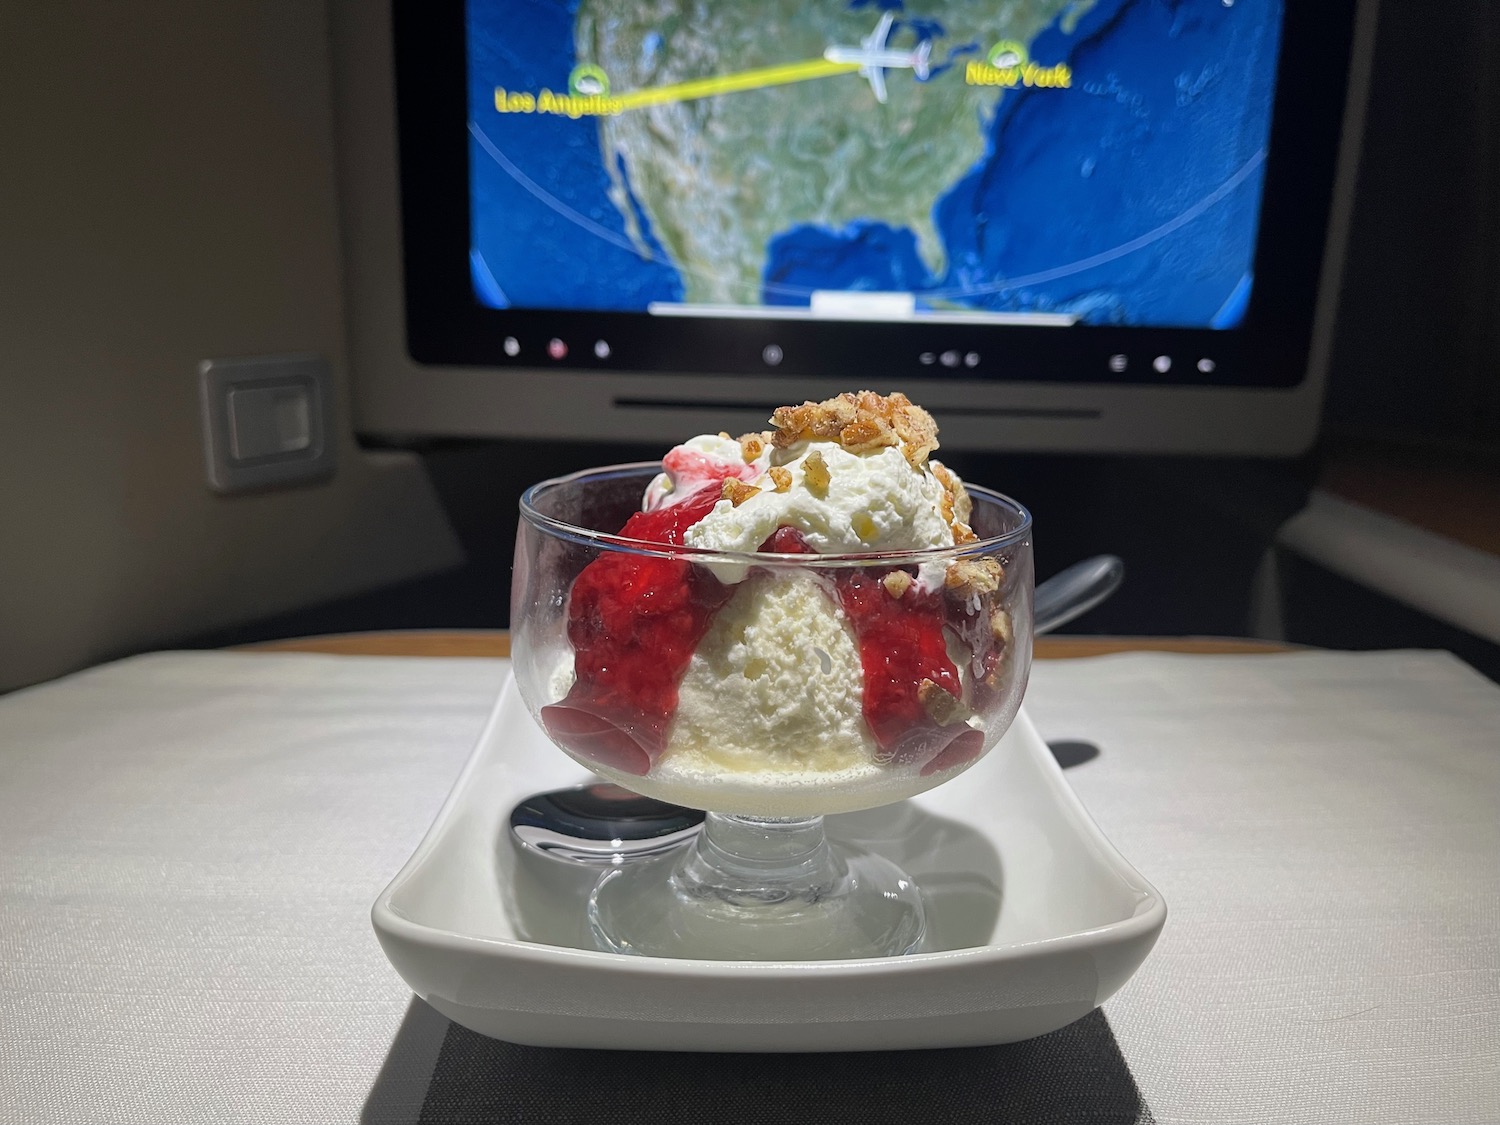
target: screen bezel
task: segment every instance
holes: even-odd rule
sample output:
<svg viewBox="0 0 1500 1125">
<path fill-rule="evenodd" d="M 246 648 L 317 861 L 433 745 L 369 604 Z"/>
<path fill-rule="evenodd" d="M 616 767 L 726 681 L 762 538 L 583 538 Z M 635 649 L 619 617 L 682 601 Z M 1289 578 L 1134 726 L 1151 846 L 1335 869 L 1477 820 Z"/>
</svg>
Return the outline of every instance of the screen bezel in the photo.
<svg viewBox="0 0 1500 1125">
<path fill-rule="evenodd" d="M 718 318 L 657 318 L 641 313 L 488 308 L 475 299 L 470 280 L 469 155 L 464 2 L 399 0 L 393 4 L 407 348 L 413 360 L 427 365 L 640 374 L 682 372 L 713 376 L 817 377 L 868 382 L 871 375 L 913 382 L 958 378 L 984 383 L 1291 389 L 1306 380 L 1353 52 L 1356 0 L 1333 0 L 1321 5 L 1285 4 L 1252 296 L 1243 324 L 1228 330 L 1077 325 L 1063 329 L 1010 326 Z M 953 370 L 921 362 L 918 356 L 951 351 L 985 357 L 978 368 Z M 542 341 L 555 337 L 576 342 L 565 362 L 549 360 Z M 600 359 L 584 344 L 599 336 L 610 339 L 610 356 Z M 1165 372 L 1148 361 L 1157 354 L 1181 357 Z M 1132 357 L 1127 371 L 1111 371 L 1109 359 L 1118 353 Z M 764 359 L 769 343 L 780 349 L 782 360 L 773 370 Z M 522 351 L 506 354 L 506 337 L 525 340 Z M 1214 356 L 1212 372 L 1199 371 L 1197 356 Z"/>
</svg>

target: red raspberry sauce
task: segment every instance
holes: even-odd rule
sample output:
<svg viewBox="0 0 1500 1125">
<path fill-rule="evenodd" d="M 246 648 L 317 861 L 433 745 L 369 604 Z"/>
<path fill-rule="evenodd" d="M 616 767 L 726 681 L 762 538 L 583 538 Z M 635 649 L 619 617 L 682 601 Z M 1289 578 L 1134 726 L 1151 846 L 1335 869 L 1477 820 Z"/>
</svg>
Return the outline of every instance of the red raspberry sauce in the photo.
<svg viewBox="0 0 1500 1125">
<path fill-rule="evenodd" d="M 724 479 L 731 477 L 749 481 L 757 475 L 758 469 L 754 465 L 747 463 L 734 464 L 694 450 L 678 447 L 669 452 L 663 459 L 663 469 L 672 479 L 677 488 L 687 492 L 707 484 L 720 485 Z"/>
<path fill-rule="evenodd" d="M 940 592 L 921 593 L 914 582 L 899 599 L 891 596 L 882 581 L 888 570 L 853 568 L 835 571 L 834 585 L 842 607 L 850 619 L 859 645 L 864 682 L 863 715 L 880 749 L 880 760 L 898 766 L 920 765 L 924 776 L 977 757 L 982 748 L 983 733 L 960 723 L 943 728 L 927 713 L 917 693 L 922 680 L 928 679 L 960 699 L 963 693 L 958 673 L 948 656 L 943 633 L 945 606 Z M 793 528 L 780 528 L 760 549 L 783 553 L 812 553 L 801 534 Z"/>
<path fill-rule="evenodd" d="M 665 747 L 667 727 L 678 703 L 678 686 L 693 653 L 716 612 L 733 592 L 704 569 L 682 560 L 606 551 L 584 568 L 572 586 L 567 633 L 575 653 L 575 682 L 564 701 L 541 709 L 542 724 L 556 743 L 582 758 L 632 774 L 644 775 Z M 719 488 L 705 487 L 673 505 L 632 515 L 618 534 L 646 542 L 681 546 L 685 530 L 702 519 L 720 498 Z"/>
</svg>

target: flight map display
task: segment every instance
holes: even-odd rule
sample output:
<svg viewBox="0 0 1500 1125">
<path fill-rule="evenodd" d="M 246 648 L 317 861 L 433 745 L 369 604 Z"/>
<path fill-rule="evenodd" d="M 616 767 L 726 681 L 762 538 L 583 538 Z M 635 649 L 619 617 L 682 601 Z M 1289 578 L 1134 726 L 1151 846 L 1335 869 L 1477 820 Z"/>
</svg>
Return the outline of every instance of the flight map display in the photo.
<svg viewBox="0 0 1500 1125">
<path fill-rule="evenodd" d="M 466 11 L 471 195 L 470 266 L 475 297 L 490 308 L 628 311 L 672 315 L 993 319 L 997 322 L 1232 329 L 1243 320 L 1250 297 L 1282 20 L 1281 0 L 764 0 L 630 0 L 469 0 Z"/>
</svg>

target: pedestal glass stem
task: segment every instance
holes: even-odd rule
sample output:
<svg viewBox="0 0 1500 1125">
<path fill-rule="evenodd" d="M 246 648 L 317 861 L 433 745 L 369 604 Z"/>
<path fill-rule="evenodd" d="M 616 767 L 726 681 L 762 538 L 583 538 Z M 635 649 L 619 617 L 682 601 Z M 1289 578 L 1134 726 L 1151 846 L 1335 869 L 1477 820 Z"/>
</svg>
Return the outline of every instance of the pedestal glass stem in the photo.
<svg viewBox="0 0 1500 1125">
<path fill-rule="evenodd" d="M 589 921 L 597 944 L 610 952 L 721 959 L 799 960 L 883 956 L 914 951 L 926 924 L 920 894 L 911 879 L 887 860 L 855 848 L 829 844 L 821 817 L 779 819 L 708 813 L 702 833 L 677 853 L 615 869 L 603 875 L 590 900 Z"/>
<path fill-rule="evenodd" d="M 688 851 L 671 876 L 679 891 L 697 898 L 712 897 L 737 905 L 751 906 L 803 901 L 813 904 L 829 896 L 848 874 L 827 842 L 822 817 L 782 818 L 745 817 L 708 813 L 696 847 Z"/>
</svg>

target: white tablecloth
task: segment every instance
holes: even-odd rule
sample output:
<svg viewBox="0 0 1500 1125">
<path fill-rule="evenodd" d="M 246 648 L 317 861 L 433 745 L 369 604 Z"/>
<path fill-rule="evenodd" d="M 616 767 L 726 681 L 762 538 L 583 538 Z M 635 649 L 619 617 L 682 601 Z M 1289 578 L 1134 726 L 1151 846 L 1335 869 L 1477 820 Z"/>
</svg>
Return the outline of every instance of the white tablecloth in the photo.
<svg viewBox="0 0 1500 1125">
<path fill-rule="evenodd" d="M 0 698 L 0 1122 L 416 1121 L 446 1024 L 413 998 L 383 957 L 367 921 L 370 903 L 420 839 L 476 738 L 506 669 L 503 661 L 219 653 L 156 653 Z M 1046 738 L 1091 740 L 1102 751 L 1067 775 L 1104 830 L 1167 897 L 1171 915 L 1155 953 L 1104 1011 L 1150 1116 L 1157 1122 L 1493 1122 L 1500 1119 L 1500 689 L 1445 654 L 1397 652 L 1230 657 L 1137 654 L 1037 665 L 1026 703 Z"/>
</svg>

